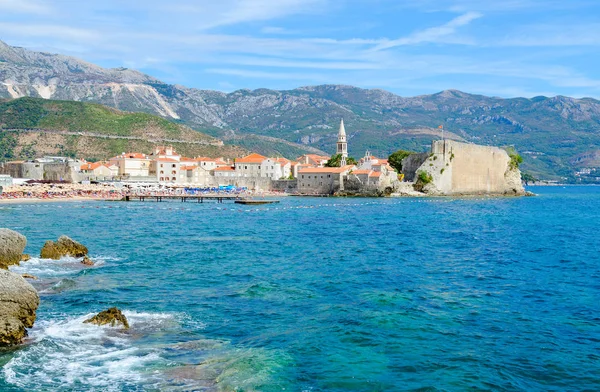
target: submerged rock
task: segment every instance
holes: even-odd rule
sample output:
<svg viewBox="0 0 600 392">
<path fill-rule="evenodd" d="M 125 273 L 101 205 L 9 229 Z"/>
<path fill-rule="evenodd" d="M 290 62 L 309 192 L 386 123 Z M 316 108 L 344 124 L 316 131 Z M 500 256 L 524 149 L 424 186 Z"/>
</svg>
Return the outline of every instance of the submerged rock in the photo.
<svg viewBox="0 0 600 392">
<path fill-rule="evenodd" d="M 64 256 L 79 257 L 87 256 L 88 249 L 83 245 L 66 236 L 62 236 L 55 242 L 51 241 L 47 241 L 42 248 L 40 255 L 41 258 L 52 259 L 57 260 Z"/>
<path fill-rule="evenodd" d="M 8 266 L 18 264 L 22 259 L 22 255 L 27 242 L 26 237 L 19 233 L 9 229 L 4 228 L 0 228 L 0 268 L 4 269 L 8 269 Z"/>
<path fill-rule="evenodd" d="M 89 319 L 84 321 L 84 323 L 90 323 L 98 325 L 109 325 L 113 327 L 121 324 L 124 328 L 129 329 L 129 324 L 126 318 L 121 311 L 117 307 L 113 307 L 99 313 L 95 316 Z"/>
<path fill-rule="evenodd" d="M 36 311 L 39 305 L 39 297 L 37 291 L 18 274 L 4 270 L 0 270 L 0 346 L 10 346 L 18 344 L 22 342 L 23 338 L 27 336 L 26 328 L 32 328 L 36 317 Z"/>
<path fill-rule="evenodd" d="M 19 261 L 29 261 L 31 258 L 32 257 L 28 254 L 22 254 L 21 256 L 21 260 Z"/>
<path fill-rule="evenodd" d="M 82 264 L 89 266 L 91 266 L 95 264 L 89 257 L 86 256 L 85 255 L 81 261 Z"/>
</svg>

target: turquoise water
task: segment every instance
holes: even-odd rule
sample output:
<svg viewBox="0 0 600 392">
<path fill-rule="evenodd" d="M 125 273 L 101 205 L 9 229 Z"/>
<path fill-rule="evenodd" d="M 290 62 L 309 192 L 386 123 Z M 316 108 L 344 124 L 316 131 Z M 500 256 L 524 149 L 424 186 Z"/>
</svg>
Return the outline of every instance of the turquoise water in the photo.
<svg viewBox="0 0 600 392">
<path fill-rule="evenodd" d="M 600 391 L 600 266 L 598 224 L 600 212 L 600 187 L 536 187 L 539 197 L 486 199 L 379 199 L 285 198 L 279 205 L 238 207 L 232 204 L 79 202 L 0 206 L 0 224 L 28 235 L 28 253 L 37 254 L 44 241 L 66 234 L 86 244 L 98 265 L 86 269 L 70 258 L 57 261 L 33 259 L 12 270 L 34 274 L 42 301 L 27 346 L 0 354 L 0 390 L 100 390 L 389 391 L 484 391 Z M 124 310 L 132 327 L 128 332 L 80 323 L 88 316 L 114 305 Z"/>
</svg>

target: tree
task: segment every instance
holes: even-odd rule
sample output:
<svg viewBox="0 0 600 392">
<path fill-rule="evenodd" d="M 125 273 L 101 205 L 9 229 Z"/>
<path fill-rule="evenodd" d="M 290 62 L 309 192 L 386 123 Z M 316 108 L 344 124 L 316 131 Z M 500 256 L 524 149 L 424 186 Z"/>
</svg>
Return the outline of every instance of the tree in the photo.
<svg viewBox="0 0 600 392">
<path fill-rule="evenodd" d="M 529 185 L 529 182 L 533 182 L 534 183 L 538 181 L 539 180 L 532 175 L 532 174 L 526 172 L 522 172 L 524 173 L 521 173 L 521 177 L 522 181 L 524 181 L 526 185 Z"/>
<path fill-rule="evenodd" d="M 325 167 L 340 167 L 342 155 L 340 154 L 334 154 L 330 158 L 325 165 Z M 357 161 L 352 157 L 347 157 L 346 160 L 347 164 L 352 165 L 356 165 Z"/>
<path fill-rule="evenodd" d="M 398 173 L 402 173 L 402 160 L 410 155 L 414 154 L 414 152 L 403 150 L 399 150 L 389 155 L 388 160 L 389 165 L 393 167 Z"/>
</svg>

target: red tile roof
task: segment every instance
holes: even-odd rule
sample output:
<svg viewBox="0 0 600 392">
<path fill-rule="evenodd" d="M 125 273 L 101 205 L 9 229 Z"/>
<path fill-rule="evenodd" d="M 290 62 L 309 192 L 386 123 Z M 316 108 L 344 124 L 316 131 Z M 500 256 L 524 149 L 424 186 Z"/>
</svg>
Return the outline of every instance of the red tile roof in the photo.
<svg viewBox="0 0 600 392">
<path fill-rule="evenodd" d="M 242 158 L 236 159 L 235 163 L 263 163 L 261 162 L 267 158 L 259 154 L 254 153 Z"/>
<path fill-rule="evenodd" d="M 215 171 L 234 171 L 234 168 L 230 166 L 221 166 L 223 167 L 218 167 L 213 170 Z"/>
<path fill-rule="evenodd" d="M 135 159 L 147 159 L 147 157 L 145 154 L 139 153 L 127 153 L 120 155 L 126 157 L 124 158 Z"/>
</svg>

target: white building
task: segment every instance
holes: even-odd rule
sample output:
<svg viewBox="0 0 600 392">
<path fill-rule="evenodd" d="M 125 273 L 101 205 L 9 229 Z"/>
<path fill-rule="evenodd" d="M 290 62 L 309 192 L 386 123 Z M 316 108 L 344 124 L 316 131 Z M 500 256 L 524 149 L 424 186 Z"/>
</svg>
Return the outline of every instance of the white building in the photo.
<svg viewBox="0 0 600 392">
<path fill-rule="evenodd" d="M 109 160 L 109 163 L 118 167 L 118 175 L 128 177 L 146 177 L 150 176 L 150 168 L 152 160 L 147 155 L 139 153 L 122 153 L 122 154 L 114 157 Z"/>
</svg>

